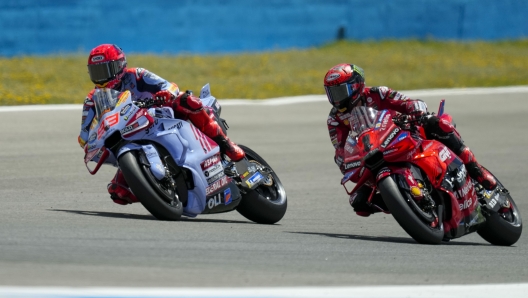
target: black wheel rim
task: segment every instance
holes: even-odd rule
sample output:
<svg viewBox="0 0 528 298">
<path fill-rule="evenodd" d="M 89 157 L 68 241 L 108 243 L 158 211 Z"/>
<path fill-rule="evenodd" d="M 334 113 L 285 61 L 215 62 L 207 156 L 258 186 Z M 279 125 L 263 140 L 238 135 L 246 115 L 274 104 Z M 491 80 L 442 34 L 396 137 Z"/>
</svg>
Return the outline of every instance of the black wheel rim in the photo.
<svg viewBox="0 0 528 298">
<path fill-rule="evenodd" d="M 156 179 L 150 171 L 149 167 L 144 165 L 143 164 L 142 169 L 148 181 L 155 190 L 166 203 L 170 206 L 175 208 L 179 208 L 179 202 L 176 198 L 177 193 L 167 182 L 163 182 Z"/>
<path fill-rule="evenodd" d="M 438 216 L 434 210 L 433 208 L 429 211 L 424 210 L 406 191 L 401 191 L 400 189 L 400 191 L 404 196 L 405 199 L 411 208 L 414 212 L 421 220 L 432 228 L 436 228 L 440 229 L 441 225 L 442 224 L 437 221 L 439 221 Z"/>
</svg>

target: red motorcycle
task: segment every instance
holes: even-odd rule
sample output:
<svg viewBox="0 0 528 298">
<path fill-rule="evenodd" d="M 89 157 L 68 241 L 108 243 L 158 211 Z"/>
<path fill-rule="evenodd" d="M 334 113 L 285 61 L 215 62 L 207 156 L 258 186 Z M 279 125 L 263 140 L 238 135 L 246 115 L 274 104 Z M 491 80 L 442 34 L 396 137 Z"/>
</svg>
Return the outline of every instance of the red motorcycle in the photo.
<svg viewBox="0 0 528 298">
<path fill-rule="evenodd" d="M 367 204 L 393 216 L 403 229 L 417 242 L 427 244 L 435 244 L 457 238 L 476 231 L 483 239 L 495 245 L 512 245 L 519 240 L 522 230 L 522 220 L 518 209 L 509 192 L 496 177 L 498 186 L 492 191 L 485 190 L 477 181 L 470 178 L 464 165 L 459 157 L 439 141 L 426 139 L 425 131 L 420 125 L 420 120 L 388 110 L 377 110 L 363 106 L 354 108 L 350 113 L 349 119 L 351 130 L 345 148 L 345 167 L 347 171 L 341 182 L 349 195 L 364 185 L 372 189 Z M 452 122 L 451 116 L 443 113 L 445 100 L 442 100 L 437 116 Z M 376 200 L 377 194 L 381 195 L 382 200 Z"/>
</svg>

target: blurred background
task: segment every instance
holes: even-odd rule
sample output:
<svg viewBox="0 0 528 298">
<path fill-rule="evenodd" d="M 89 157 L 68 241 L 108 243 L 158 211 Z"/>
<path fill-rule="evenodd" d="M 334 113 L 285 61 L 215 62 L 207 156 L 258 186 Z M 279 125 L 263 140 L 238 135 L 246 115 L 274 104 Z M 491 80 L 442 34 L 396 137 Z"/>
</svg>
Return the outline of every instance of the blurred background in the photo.
<svg viewBox="0 0 528 298">
<path fill-rule="evenodd" d="M 0 105 L 52 103 L 80 103 L 91 87 L 86 71 L 86 60 L 90 50 L 101 43 L 115 43 L 127 53 L 129 66 L 146 68 L 186 89 L 198 89 L 209 81 L 217 97 L 258 99 L 290 95 L 323 94 L 322 79 L 326 71 L 333 65 L 344 62 L 357 64 L 364 68 L 370 85 L 387 85 L 395 89 L 517 85 L 528 84 L 528 1 L 508 0 L 283 0 L 220 0 L 216 1 L 200 0 L 127 0 L 108 1 L 104 0 L 1 0 L 0 5 L 0 65 L 3 70 L 0 76 Z"/>
</svg>

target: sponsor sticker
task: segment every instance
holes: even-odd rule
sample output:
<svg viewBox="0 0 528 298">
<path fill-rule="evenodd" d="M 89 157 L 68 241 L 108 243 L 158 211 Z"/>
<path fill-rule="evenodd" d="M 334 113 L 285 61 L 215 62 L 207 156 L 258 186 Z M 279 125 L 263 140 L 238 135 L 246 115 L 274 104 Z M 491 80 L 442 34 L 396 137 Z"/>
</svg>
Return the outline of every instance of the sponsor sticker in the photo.
<svg viewBox="0 0 528 298">
<path fill-rule="evenodd" d="M 383 168 L 379 171 L 377 177 L 376 175 L 376 180 L 378 180 L 390 174 L 390 172 L 391 172 L 389 168 L 385 167 L 386 168 Z"/>
<path fill-rule="evenodd" d="M 203 171 L 205 177 L 212 177 L 219 173 L 221 173 L 223 172 L 223 168 L 220 163 L 217 163 L 212 166 L 208 168 Z"/>
<path fill-rule="evenodd" d="M 121 109 L 120 114 L 122 116 L 126 114 L 126 113 L 130 111 L 132 104 L 130 103 L 126 105 Z"/>
<path fill-rule="evenodd" d="M 326 81 L 329 82 L 333 81 L 337 79 L 341 76 L 339 73 L 332 73 L 334 74 L 330 74 L 327 78 Z"/>
<path fill-rule="evenodd" d="M 131 97 L 131 92 L 127 90 L 119 94 L 118 100 L 115 107 L 117 107 L 119 106 L 127 100 L 130 95 Z"/>
<path fill-rule="evenodd" d="M 394 138 L 400 131 L 401 129 L 398 127 L 396 127 L 389 135 L 385 140 L 381 146 L 382 148 L 386 148 Z"/>
<path fill-rule="evenodd" d="M 345 173 L 344 177 L 342 179 L 342 184 L 350 179 L 350 177 L 356 172 L 352 171 L 348 171 L 350 172 Z"/>
<path fill-rule="evenodd" d="M 97 136 L 97 133 L 94 132 L 93 134 L 92 132 L 88 140 L 88 143 L 91 143 L 96 140 Z"/>
<path fill-rule="evenodd" d="M 224 197 L 225 205 L 227 205 L 231 203 L 232 201 L 231 189 L 230 188 L 226 188 L 228 189 L 224 190 Z"/>
<path fill-rule="evenodd" d="M 105 59 L 104 55 L 95 55 L 97 56 L 93 56 L 91 59 L 92 62 L 99 62 L 104 60 Z"/>
<path fill-rule="evenodd" d="M 354 162 L 350 162 L 346 164 L 345 165 L 345 170 L 346 170 L 359 167 L 361 165 L 361 161 L 352 161 Z"/>
<path fill-rule="evenodd" d="M 206 188 L 206 195 L 211 195 L 209 194 L 213 193 L 222 187 L 228 184 L 230 180 L 229 179 L 228 177 L 224 175 L 223 178 L 220 179 L 216 181 L 210 185 Z"/>
<path fill-rule="evenodd" d="M 217 154 L 213 156 L 208 158 L 204 161 L 201 164 L 202 170 L 204 170 L 212 166 L 213 164 L 218 163 L 220 162 L 220 158 L 219 154 Z"/>
<path fill-rule="evenodd" d="M 475 190 L 473 186 L 473 183 L 469 182 L 461 189 L 455 192 L 455 197 L 456 195 L 457 199 L 461 199 L 465 198 L 469 193 L 470 195 L 470 197 L 474 195 Z M 461 209 L 465 209 L 470 206 L 468 206 Z M 471 198 L 468 199 L 471 201 Z"/>
<path fill-rule="evenodd" d="M 407 138 L 409 134 L 407 133 L 409 132 L 405 132 L 403 133 L 398 137 L 397 141 L 401 141 L 406 138 Z"/>
<path fill-rule="evenodd" d="M 264 178 L 262 174 L 259 172 L 255 172 L 246 182 L 246 184 L 251 188 L 257 183 Z"/>
<path fill-rule="evenodd" d="M 220 193 L 208 199 L 207 205 L 209 209 L 212 209 L 217 206 L 221 204 L 222 203 L 221 199 L 221 195 Z"/>
<path fill-rule="evenodd" d="M 448 149 L 449 148 L 445 147 L 440 151 L 439 155 L 439 159 L 440 158 L 442 162 L 446 161 L 446 160 L 451 158 L 451 154 Z"/>
<path fill-rule="evenodd" d="M 216 181 L 225 175 L 222 171 L 221 173 L 219 173 L 213 176 L 208 177 L 207 179 L 207 183 L 210 184 Z"/>
</svg>

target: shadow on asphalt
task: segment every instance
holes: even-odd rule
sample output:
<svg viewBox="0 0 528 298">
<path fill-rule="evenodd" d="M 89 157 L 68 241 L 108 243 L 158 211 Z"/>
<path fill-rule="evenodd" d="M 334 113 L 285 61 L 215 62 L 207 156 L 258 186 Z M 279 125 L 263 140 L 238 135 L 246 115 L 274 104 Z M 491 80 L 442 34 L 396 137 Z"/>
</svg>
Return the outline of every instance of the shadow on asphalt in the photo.
<svg viewBox="0 0 528 298">
<path fill-rule="evenodd" d="M 82 215 L 103 217 L 114 218 L 118 218 L 140 220 L 157 220 L 154 216 L 150 215 L 129 214 L 125 213 L 104 212 L 96 211 L 68 210 L 54 209 L 46 209 L 49 211 L 55 211 L 76 214 Z M 255 224 L 255 223 L 248 221 L 221 220 L 217 219 L 191 218 L 182 217 L 178 222 L 193 222 L 216 223 L 228 223 L 251 224 Z"/>
<path fill-rule="evenodd" d="M 324 236 L 328 237 L 344 239 L 359 240 L 369 241 L 382 242 L 403 243 L 417 245 L 415 244 L 419 244 L 411 238 L 396 237 L 384 236 L 381 237 L 373 236 L 357 235 L 343 234 L 321 233 L 307 232 L 287 232 L 290 233 L 312 235 Z M 449 245 L 454 246 L 452 245 L 471 246 L 490 246 L 490 244 L 481 243 L 465 242 L 460 242 L 456 240 L 448 242 L 442 242 L 441 245 Z"/>
</svg>

